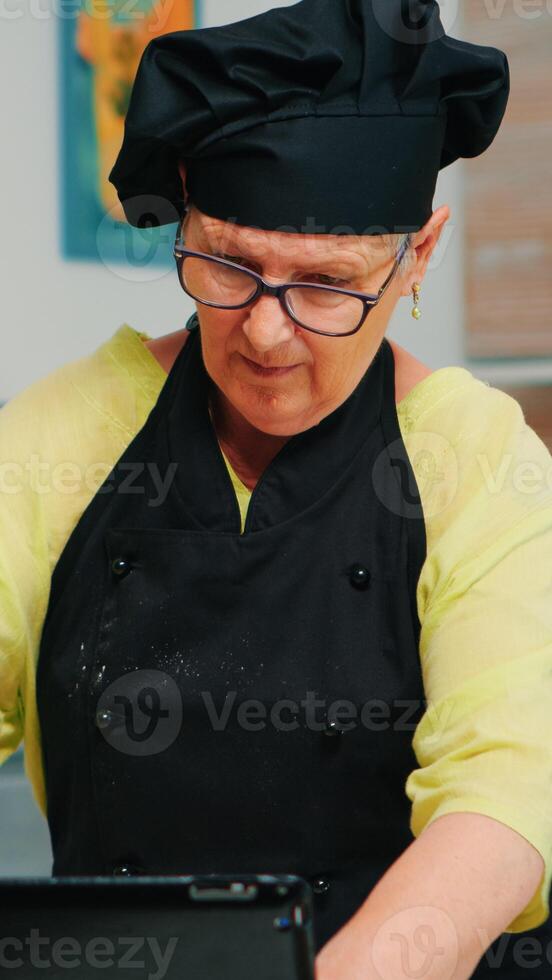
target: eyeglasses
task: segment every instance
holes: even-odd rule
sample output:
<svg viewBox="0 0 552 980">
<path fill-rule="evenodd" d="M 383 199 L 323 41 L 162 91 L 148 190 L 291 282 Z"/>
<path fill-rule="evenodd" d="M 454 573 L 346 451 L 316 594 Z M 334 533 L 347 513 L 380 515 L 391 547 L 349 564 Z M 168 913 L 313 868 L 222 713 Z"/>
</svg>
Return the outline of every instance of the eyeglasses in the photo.
<svg viewBox="0 0 552 980">
<path fill-rule="evenodd" d="M 368 294 L 321 284 L 307 283 L 285 283 L 277 286 L 269 284 L 257 273 L 232 261 L 188 249 L 179 230 L 176 237 L 173 250 L 180 284 L 187 294 L 202 304 L 221 309 L 241 309 L 256 301 L 262 295 L 276 296 L 284 310 L 299 327 L 326 336 L 348 336 L 357 332 L 362 326 L 371 310 L 379 303 L 394 277 L 409 243 L 410 235 L 405 236 L 395 256 L 393 267 L 377 294 Z"/>
</svg>

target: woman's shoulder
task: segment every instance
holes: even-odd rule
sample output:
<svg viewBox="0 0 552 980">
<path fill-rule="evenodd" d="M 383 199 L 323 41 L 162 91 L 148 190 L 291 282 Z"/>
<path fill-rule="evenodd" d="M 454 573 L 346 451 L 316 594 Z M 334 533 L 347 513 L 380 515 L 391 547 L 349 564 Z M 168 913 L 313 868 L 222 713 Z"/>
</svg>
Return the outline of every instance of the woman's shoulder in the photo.
<svg viewBox="0 0 552 980">
<path fill-rule="evenodd" d="M 169 373 L 180 351 L 186 342 L 191 333 L 187 330 L 183 329 L 157 338 L 151 338 L 143 341 L 145 347 L 149 350 L 166 373 Z"/>
<path fill-rule="evenodd" d="M 393 353 L 395 365 L 395 400 L 397 405 L 411 392 L 413 388 L 426 378 L 435 372 L 390 338 L 387 338 Z"/>
<path fill-rule="evenodd" d="M 144 348 L 144 340 L 147 336 L 124 323 L 98 347 L 83 355 L 60 365 L 24 387 L 3 405 L 1 414 L 3 431 L 15 433 L 23 428 L 30 441 L 42 442 L 46 428 L 51 423 L 58 433 L 75 425 L 73 412 L 115 422 L 126 419 L 131 429 L 137 401 L 145 403 L 144 410 L 149 410 L 164 381 L 164 373 Z"/>
<path fill-rule="evenodd" d="M 552 508 L 549 482 L 552 476 L 552 457 L 544 441 L 527 422 L 521 404 L 508 393 L 477 377 L 466 368 L 454 365 L 437 369 L 413 386 L 397 407 L 397 414 L 406 449 L 411 460 L 422 500 L 429 544 L 442 535 L 452 553 L 453 527 L 458 531 L 457 542 L 461 550 L 469 540 L 477 551 L 484 551 L 484 543 L 496 540 L 505 530 L 537 511 L 546 511 L 545 520 L 552 520 Z"/>
<path fill-rule="evenodd" d="M 93 351 L 63 364 L 29 384 L 6 402 L 0 410 L 0 466 L 8 464 L 12 483 L 24 480 L 28 486 L 31 470 L 36 469 L 45 487 L 41 494 L 43 512 L 57 504 L 70 516 L 73 502 L 78 509 L 81 496 L 95 489 L 144 423 L 164 382 L 165 375 L 144 347 L 139 333 L 125 324 Z"/>
<path fill-rule="evenodd" d="M 477 419 L 482 423 L 486 412 L 499 411 L 515 400 L 499 389 L 491 387 L 489 383 L 476 377 L 469 369 L 458 365 L 453 365 L 432 369 L 394 342 L 389 340 L 395 358 L 395 390 L 398 415 L 406 430 L 422 425 L 429 419 L 439 418 L 451 433 L 458 433 L 467 426 L 473 428 L 473 421 Z"/>
</svg>

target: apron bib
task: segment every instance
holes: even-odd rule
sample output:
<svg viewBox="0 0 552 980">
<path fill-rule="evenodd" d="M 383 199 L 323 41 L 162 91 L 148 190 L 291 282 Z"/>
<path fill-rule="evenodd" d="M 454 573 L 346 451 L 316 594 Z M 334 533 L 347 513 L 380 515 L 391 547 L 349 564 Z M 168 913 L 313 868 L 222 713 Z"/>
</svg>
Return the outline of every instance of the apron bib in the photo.
<svg viewBox="0 0 552 980">
<path fill-rule="evenodd" d="M 36 674 L 54 875 L 233 873 L 296 873 L 308 879 L 314 889 L 317 950 L 358 909 L 375 883 L 414 838 L 409 830 L 410 802 L 403 791 L 408 774 L 418 765 L 410 744 L 424 709 L 424 693 L 418 652 L 419 628 L 415 590 L 427 549 L 420 497 L 396 416 L 393 353 L 386 338 L 356 389 L 341 406 L 314 427 L 291 438 L 266 468 L 252 494 L 243 535 L 237 499 L 208 412 L 209 377 L 203 363 L 197 314 L 187 324 L 190 333 L 147 420 L 80 517 L 54 570 Z"/>
</svg>

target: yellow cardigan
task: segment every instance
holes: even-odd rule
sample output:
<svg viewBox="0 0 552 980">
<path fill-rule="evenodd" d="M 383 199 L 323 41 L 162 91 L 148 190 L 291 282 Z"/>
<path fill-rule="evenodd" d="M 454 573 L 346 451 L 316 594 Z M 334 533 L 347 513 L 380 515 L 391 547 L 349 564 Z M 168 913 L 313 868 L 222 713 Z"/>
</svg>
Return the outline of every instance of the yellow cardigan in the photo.
<svg viewBox="0 0 552 980">
<path fill-rule="evenodd" d="M 399 425 L 420 489 L 426 527 L 427 553 L 417 585 L 417 604 L 421 627 L 419 652 L 427 707 L 412 740 L 419 767 L 411 772 L 403 788 L 411 802 L 411 830 L 415 836 L 441 814 L 459 811 L 479 812 L 506 824 L 531 842 L 544 858 L 545 872 L 535 895 L 506 931 L 518 932 L 540 925 L 548 916 L 552 858 L 552 457 L 536 433 L 527 425 L 518 401 L 475 378 L 467 369 L 454 366 L 439 369 L 418 383 L 397 406 Z M 47 813 L 35 690 L 36 665 L 52 572 L 70 534 L 95 493 L 146 420 L 166 379 L 166 373 L 143 342 L 151 337 L 124 324 L 93 353 L 64 365 L 22 391 L 0 410 L 0 765 L 25 741 L 25 769 L 41 812 Z M 244 521 L 250 494 L 227 462 Z"/>
</svg>

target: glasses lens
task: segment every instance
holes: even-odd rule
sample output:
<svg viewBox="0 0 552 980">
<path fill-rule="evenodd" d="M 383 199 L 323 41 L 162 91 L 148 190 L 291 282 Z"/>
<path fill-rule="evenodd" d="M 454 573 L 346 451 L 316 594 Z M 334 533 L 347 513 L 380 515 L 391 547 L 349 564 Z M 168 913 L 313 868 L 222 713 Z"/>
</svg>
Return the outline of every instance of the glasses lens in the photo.
<svg viewBox="0 0 552 980">
<path fill-rule="evenodd" d="M 221 262 L 214 261 L 209 259 L 186 256 L 180 264 L 180 277 L 182 286 L 194 298 L 201 302 L 228 307 L 239 306 L 249 300 L 254 294 L 256 290 L 256 282 L 252 277 Z"/>
<path fill-rule="evenodd" d="M 297 318 L 304 326 L 330 333 L 346 333 L 355 329 L 361 321 L 364 313 L 364 302 L 358 298 L 345 295 L 336 291 L 314 286 L 310 287 L 299 286 L 288 289 L 286 295 L 288 306 Z"/>
</svg>

